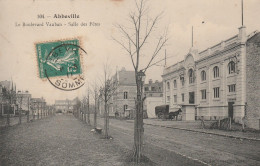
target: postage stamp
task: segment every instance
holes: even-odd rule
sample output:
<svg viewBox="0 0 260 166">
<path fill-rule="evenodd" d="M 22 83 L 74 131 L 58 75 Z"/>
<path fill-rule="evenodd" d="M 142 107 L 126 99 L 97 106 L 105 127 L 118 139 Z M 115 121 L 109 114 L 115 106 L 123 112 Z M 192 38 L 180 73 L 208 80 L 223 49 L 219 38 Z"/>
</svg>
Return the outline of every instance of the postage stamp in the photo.
<svg viewBox="0 0 260 166">
<path fill-rule="evenodd" d="M 43 79 L 47 78 L 52 85 L 59 89 L 67 91 L 77 89 L 84 85 L 84 78 L 82 74 L 81 62 L 81 58 L 80 53 L 82 52 L 86 54 L 86 51 L 79 46 L 79 39 L 73 39 L 71 40 L 57 41 L 53 42 L 37 43 L 36 45 L 39 74 L 39 77 Z"/>
</svg>

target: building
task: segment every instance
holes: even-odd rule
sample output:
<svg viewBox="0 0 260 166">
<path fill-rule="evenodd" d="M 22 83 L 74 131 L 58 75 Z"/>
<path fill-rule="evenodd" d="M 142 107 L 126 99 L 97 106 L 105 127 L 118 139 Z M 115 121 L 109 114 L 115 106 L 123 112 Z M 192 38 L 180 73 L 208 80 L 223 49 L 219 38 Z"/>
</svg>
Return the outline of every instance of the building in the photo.
<svg viewBox="0 0 260 166">
<path fill-rule="evenodd" d="M 41 98 L 31 98 L 30 102 L 31 104 L 31 111 L 35 112 L 34 113 L 34 115 L 39 115 L 37 114 L 41 115 L 45 113 L 44 112 L 46 109 L 46 103 L 44 98 L 43 97 Z"/>
<path fill-rule="evenodd" d="M 165 68 L 162 76 L 164 89 L 164 103 L 170 105 L 170 111 L 176 111 L 180 105 L 183 106 L 183 120 L 193 120 L 201 118 L 208 119 L 222 119 L 228 117 L 232 118 L 236 122 L 240 123 L 244 122 L 249 127 L 259 129 L 260 109 L 260 86 L 260 68 L 259 64 L 260 54 L 260 47 L 259 43 L 260 39 L 260 33 L 256 31 L 246 36 L 246 29 L 243 25 L 239 30 L 238 34 L 211 47 L 200 52 L 194 48 L 190 49 L 189 53 L 185 55 L 184 60 Z"/>
<path fill-rule="evenodd" d="M 8 114 L 9 113 L 11 115 L 15 115 L 15 113 L 17 109 L 16 100 L 16 87 L 13 82 L 14 81 L 9 81 L 5 80 L 0 82 L 0 116 L 4 116 Z"/>
<path fill-rule="evenodd" d="M 18 109 L 21 109 L 23 113 L 31 111 L 30 110 L 30 104 L 31 100 L 30 102 L 32 95 L 27 91 L 18 91 L 16 95 L 16 103 L 18 107 Z"/>
<path fill-rule="evenodd" d="M 155 112 L 155 107 L 161 105 L 163 105 L 163 82 L 160 82 L 157 80 L 154 82 L 150 79 L 148 84 L 144 84 L 144 96 L 146 97 L 144 101 L 144 107 L 143 105 L 144 111 L 144 112 L 148 112 L 147 113 L 148 118 L 154 118 L 156 117 Z"/>
<path fill-rule="evenodd" d="M 75 100 L 76 101 L 72 100 L 71 100 L 65 99 L 67 100 L 55 100 L 55 110 L 58 111 L 62 111 L 63 113 L 67 113 L 71 112 L 72 114 L 73 110 L 73 106 L 76 105 L 73 103 L 77 101 Z"/>
<path fill-rule="evenodd" d="M 136 83 L 135 76 L 135 72 L 133 71 L 128 71 L 124 68 L 120 69 L 122 70 L 116 72 L 116 74 L 112 77 L 112 81 L 116 84 L 116 89 L 109 101 L 108 103 L 109 105 L 109 116 L 115 116 L 116 112 L 120 117 L 133 117 L 133 112 L 135 108 L 135 100 L 137 93 Z M 103 115 L 104 111 L 104 102 L 103 100 L 99 100 L 99 114 Z"/>
</svg>

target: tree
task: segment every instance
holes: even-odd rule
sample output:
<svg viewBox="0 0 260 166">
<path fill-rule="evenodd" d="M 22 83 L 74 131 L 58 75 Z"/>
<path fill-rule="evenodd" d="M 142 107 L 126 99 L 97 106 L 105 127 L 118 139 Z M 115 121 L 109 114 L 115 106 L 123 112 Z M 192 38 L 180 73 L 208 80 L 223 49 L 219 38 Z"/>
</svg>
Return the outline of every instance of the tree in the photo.
<svg viewBox="0 0 260 166">
<path fill-rule="evenodd" d="M 98 86 L 96 82 L 94 82 L 94 84 L 92 86 L 91 95 L 94 100 L 94 129 L 98 128 L 97 127 L 97 114 L 98 102 L 99 98 L 98 91 Z"/>
<path fill-rule="evenodd" d="M 20 94 L 16 96 L 19 106 L 18 110 L 19 108 L 19 124 L 21 124 L 22 118 L 22 109 L 23 99 L 25 97 L 21 94 Z"/>
<path fill-rule="evenodd" d="M 108 64 L 105 64 L 104 67 L 104 78 L 103 83 L 101 83 L 100 93 L 100 97 L 101 99 L 104 103 L 104 136 L 107 140 L 109 137 L 109 132 L 108 134 L 109 126 L 109 102 L 111 98 L 115 92 L 117 87 L 117 85 L 113 80 L 111 75 L 110 74 L 110 69 Z"/>
<path fill-rule="evenodd" d="M 13 82 L 12 84 L 12 88 L 10 91 L 9 89 L 5 87 L 2 89 L 3 95 L 3 99 L 8 103 L 7 114 L 7 126 L 11 125 L 10 124 L 10 111 L 12 108 L 12 104 L 15 104 L 16 103 L 15 98 L 16 100 L 16 91 L 17 90 L 13 89 Z"/>
<path fill-rule="evenodd" d="M 141 60 L 141 55 L 145 55 L 143 49 L 144 45 L 148 45 L 147 40 L 152 38 L 152 33 L 155 29 L 161 16 L 161 13 L 153 18 L 148 17 L 149 9 L 146 4 L 148 2 L 144 0 L 140 0 L 140 2 L 135 1 L 135 6 L 136 8 L 134 12 L 130 12 L 129 16 L 131 28 L 127 28 L 122 25 L 117 25 L 118 30 L 123 37 L 120 41 L 112 36 L 113 40 L 117 43 L 126 51 L 129 56 L 135 72 L 135 76 L 137 88 L 136 114 L 134 130 L 134 147 L 133 152 L 134 150 L 133 157 L 134 161 L 138 163 L 141 161 L 143 155 L 142 153 L 143 135 L 144 131 L 143 124 L 143 89 L 142 87 L 143 83 L 141 78 L 144 76 L 147 69 L 152 66 L 154 61 L 159 54 L 161 50 L 165 45 L 168 40 L 167 35 L 167 30 L 161 35 L 156 40 L 154 51 L 150 53 L 149 60 L 145 65 Z M 151 46 L 148 48 L 152 48 Z"/>
</svg>

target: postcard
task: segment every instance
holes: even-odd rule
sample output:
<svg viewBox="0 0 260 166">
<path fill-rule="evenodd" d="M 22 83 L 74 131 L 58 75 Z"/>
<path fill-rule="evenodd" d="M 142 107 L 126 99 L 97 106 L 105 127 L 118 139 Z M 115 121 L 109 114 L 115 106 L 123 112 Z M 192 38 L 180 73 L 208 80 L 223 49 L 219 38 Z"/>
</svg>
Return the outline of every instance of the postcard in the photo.
<svg viewBox="0 0 260 166">
<path fill-rule="evenodd" d="M 260 165 L 260 145 L 260 108 L 259 104 L 260 86 L 260 57 L 260 24 L 258 20 L 260 1 L 256 0 L 245 1 L 241 0 L 162 0 L 9 0 L 0 0 L 0 145 L 0 165 Z"/>
</svg>

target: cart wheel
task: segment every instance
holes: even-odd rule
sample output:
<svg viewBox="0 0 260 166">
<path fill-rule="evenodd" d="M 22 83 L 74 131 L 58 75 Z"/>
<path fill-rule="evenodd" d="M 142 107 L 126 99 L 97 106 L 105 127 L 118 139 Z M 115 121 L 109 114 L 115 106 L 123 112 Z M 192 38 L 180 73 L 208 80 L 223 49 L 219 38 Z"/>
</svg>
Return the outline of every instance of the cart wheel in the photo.
<svg viewBox="0 0 260 166">
<path fill-rule="evenodd" d="M 159 113 L 158 116 L 159 119 L 163 119 L 164 118 L 164 114 L 163 113 Z"/>
</svg>

